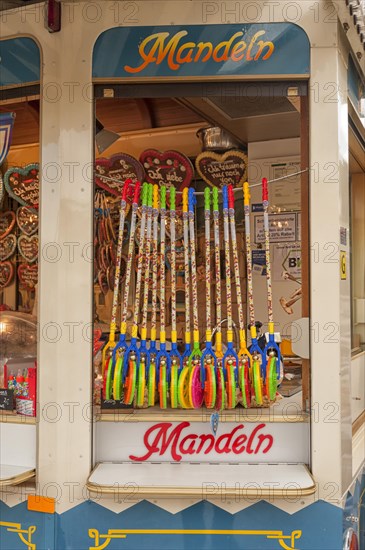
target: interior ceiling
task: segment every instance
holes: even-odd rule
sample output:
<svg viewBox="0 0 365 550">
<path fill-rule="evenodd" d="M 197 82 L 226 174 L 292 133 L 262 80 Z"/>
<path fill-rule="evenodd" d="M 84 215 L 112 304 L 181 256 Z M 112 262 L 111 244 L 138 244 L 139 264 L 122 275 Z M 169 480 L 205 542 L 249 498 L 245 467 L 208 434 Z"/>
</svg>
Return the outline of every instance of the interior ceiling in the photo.
<svg viewBox="0 0 365 550">
<path fill-rule="evenodd" d="M 195 97 L 189 97 L 180 99 L 164 98 L 138 99 L 103 99 L 97 100 L 96 109 L 96 115 L 105 128 L 118 133 L 168 126 L 178 126 L 186 124 L 199 123 L 203 125 L 207 123 L 220 126 L 232 134 L 244 146 L 251 142 L 298 137 L 300 133 L 300 98 L 277 97 L 273 98 L 261 97 L 246 97 L 218 96 L 209 98 Z"/>
<path fill-rule="evenodd" d="M 208 98 L 198 97 L 189 97 L 178 100 L 192 109 L 204 119 L 225 129 L 244 145 L 251 142 L 279 139 L 292 138 L 300 136 L 300 98 L 274 97 L 270 98 L 262 96 L 258 97 L 217 96 Z"/>
<path fill-rule="evenodd" d="M 103 124 L 106 129 L 119 133 L 123 133 L 168 126 L 177 126 L 195 123 L 204 123 L 204 119 L 193 111 L 169 98 L 152 98 L 150 99 L 101 99 L 96 101 L 96 118 Z"/>
<path fill-rule="evenodd" d="M 96 116 L 106 129 L 124 135 L 138 131 L 173 127 L 177 128 L 195 124 L 199 127 L 211 124 L 220 126 L 229 132 L 244 145 L 250 142 L 296 137 L 300 135 L 300 103 L 283 97 L 268 101 L 267 98 L 247 98 L 233 98 L 210 97 L 209 100 L 198 97 L 178 99 L 168 98 L 132 99 L 97 99 L 96 104 Z M 12 146 L 39 142 L 39 99 L 31 100 L 0 105 L 0 112 L 15 112 L 16 116 L 14 125 Z"/>
<path fill-rule="evenodd" d="M 4 105 L 0 105 L 0 113 L 9 112 L 15 112 L 15 117 L 12 138 L 12 146 L 24 145 L 39 142 L 39 100 L 37 99 L 27 101 L 14 103 L 8 103 Z"/>
</svg>

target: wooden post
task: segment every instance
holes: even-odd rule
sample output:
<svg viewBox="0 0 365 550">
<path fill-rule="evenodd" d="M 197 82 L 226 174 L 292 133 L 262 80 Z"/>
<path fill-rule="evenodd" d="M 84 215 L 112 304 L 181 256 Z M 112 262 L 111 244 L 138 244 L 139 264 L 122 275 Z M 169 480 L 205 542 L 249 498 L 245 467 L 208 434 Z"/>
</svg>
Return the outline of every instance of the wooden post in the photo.
<svg viewBox="0 0 365 550">
<path fill-rule="evenodd" d="M 301 268 L 302 292 L 302 317 L 310 317 L 309 282 L 309 182 L 309 169 L 301 175 L 301 257 L 302 261 Z M 302 95 L 300 103 L 301 124 L 300 125 L 300 137 L 301 171 L 309 168 L 309 118 L 308 97 Z M 310 407 L 310 360 L 302 359 L 302 398 L 303 410 L 309 411 Z"/>
</svg>

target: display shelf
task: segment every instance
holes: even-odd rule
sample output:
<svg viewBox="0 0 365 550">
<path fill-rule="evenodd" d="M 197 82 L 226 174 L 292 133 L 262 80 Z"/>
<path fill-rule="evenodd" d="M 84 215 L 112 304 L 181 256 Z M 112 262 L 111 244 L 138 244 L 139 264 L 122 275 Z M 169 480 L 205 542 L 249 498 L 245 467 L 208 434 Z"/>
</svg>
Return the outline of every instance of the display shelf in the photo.
<svg viewBox="0 0 365 550">
<path fill-rule="evenodd" d="M 255 498 L 301 496 L 312 495 L 316 489 L 314 480 L 305 464 L 290 464 L 204 463 L 153 463 L 134 463 L 130 462 L 116 463 L 98 463 L 87 480 L 87 488 L 90 493 L 100 495 L 116 494 L 121 495 L 132 494 L 136 498 L 141 498 L 153 495 L 160 496 L 200 496 L 204 494 L 213 498 L 222 495 L 237 495 Z"/>
<path fill-rule="evenodd" d="M 225 410 L 220 413 L 220 422 L 287 422 L 291 423 L 304 422 L 309 422 L 311 416 L 302 410 L 302 393 L 299 392 L 289 398 L 283 398 L 269 408 L 259 408 L 245 409 L 242 407 L 237 407 L 232 410 Z M 192 410 L 172 409 L 162 410 L 158 407 L 151 407 L 144 409 L 116 409 L 105 412 L 99 408 L 95 408 L 95 421 L 100 422 L 138 422 L 161 421 L 178 421 L 185 420 L 191 422 L 209 422 L 212 414 L 214 410 L 204 408 L 197 410 Z"/>
<path fill-rule="evenodd" d="M 0 423 L 16 424 L 27 425 L 34 425 L 38 422 L 37 421 L 36 417 L 33 417 L 20 415 L 16 413 L 6 413 L 0 412 Z"/>
<path fill-rule="evenodd" d="M 0 464 L 0 487 L 12 485 L 17 485 L 22 483 L 35 477 L 36 472 L 35 469 L 29 466 L 18 466 L 6 464 Z"/>
</svg>

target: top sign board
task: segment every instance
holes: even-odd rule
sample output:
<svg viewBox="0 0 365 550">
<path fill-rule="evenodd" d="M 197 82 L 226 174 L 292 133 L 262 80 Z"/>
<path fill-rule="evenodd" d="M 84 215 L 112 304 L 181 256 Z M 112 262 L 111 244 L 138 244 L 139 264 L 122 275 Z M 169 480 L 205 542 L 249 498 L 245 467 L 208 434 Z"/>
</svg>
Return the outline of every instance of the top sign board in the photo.
<svg viewBox="0 0 365 550">
<path fill-rule="evenodd" d="M 193 77 L 216 76 L 220 77 L 270 75 L 309 75 L 310 61 L 310 45 L 306 33 L 299 27 L 290 23 L 257 23 L 234 25 L 196 25 L 178 26 L 118 27 L 110 29 L 101 34 L 95 44 L 93 55 L 93 79 L 157 77 Z"/>
</svg>

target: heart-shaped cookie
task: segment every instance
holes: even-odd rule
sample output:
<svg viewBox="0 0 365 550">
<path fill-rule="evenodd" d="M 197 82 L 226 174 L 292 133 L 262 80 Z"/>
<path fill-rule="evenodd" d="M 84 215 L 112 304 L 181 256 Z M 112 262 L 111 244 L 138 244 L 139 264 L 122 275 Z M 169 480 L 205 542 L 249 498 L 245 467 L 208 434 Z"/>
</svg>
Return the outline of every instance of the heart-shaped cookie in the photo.
<svg viewBox="0 0 365 550">
<path fill-rule="evenodd" d="M 29 265 L 27 264 L 20 264 L 18 268 L 18 275 L 20 286 L 25 289 L 30 290 L 34 290 L 35 286 L 38 281 L 38 264 Z"/>
<path fill-rule="evenodd" d="M 15 235 L 11 234 L 5 237 L 5 238 L 0 240 L 0 261 L 4 261 L 11 257 L 14 253 L 16 249 L 16 244 L 17 240 Z"/>
<path fill-rule="evenodd" d="M 237 150 L 231 150 L 221 154 L 207 151 L 199 154 L 196 159 L 195 164 L 196 169 L 202 179 L 211 186 L 220 188 L 224 185 L 230 184 L 234 187 L 242 186 L 246 180 L 248 161 L 247 155 L 241 151 Z"/>
<path fill-rule="evenodd" d="M 131 179 L 134 183 L 137 181 L 143 181 L 144 177 L 144 172 L 143 168 L 136 158 L 124 153 L 119 153 L 107 158 L 100 158 L 95 160 L 95 181 L 97 186 L 103 188 L 111 194 L 120 197 L 124 183 L 127 179 Z M 110 178 L 116 181 L 112 181 L 104 178 Z"/>
<path fill-rule="evenodd" d="M 142 152 L 140 156 L 140 161 L 146 173 L 146 180 L 150 183 L 159 184 L 157 185 L 175 186 L 176 190 L 180 192 L 186 187 L 190 185 L 192 179 L 194 174 L 194 169 L 189 159 L 183 154 L 173 150 L 163 152 L 153 149 L 149 149 Z M 176 204 L 179 205 L 183 199 L 180 194 L 176 196 Z"/>
<path fill-rule="evenodd" d="M 37 260 L 38 256 L 38 235 L 34 235 L 29 237 L 26 235 L 20 235 L 18 239 L 18 249 L 23 258 L 29 263 L 33 263 Z"/>
<path fill-rule="evenodd" d="M 0 213 L 0 240 L 6 237 L 12 230 L 15 224 L 15 216 L 14 212 L 10 211 L 5 211 L 7 212 Z"/>
<path fill-rule="evenodd" d="M 24 206 L 22 206 L 17 209 L 16 214 L 16 218 L 17 224 L 20 230 L 25 234 L 29 236 L 33 235 L 38 229 L 38 214 L 31 209 Z"/>
<path fill-rule="evenodd" d="M 25 168 L 17 167 L 12 167 L 8 169 L 4 176 L 4 180 L 5 186 L 10 196 L 22 205 L 37 209 L 39 201 L 39 167 L 38 163 L 28 164 Z"/>
<path fill-rule="evenodd" d="M 8 286 L 9 286 L 12 281 L 14 274 L 14 266 L 12 262 L 10 261 L 3 261 L 5 262 L 0 262 L 0 289 L 2 289 Z"/>
</svg>

